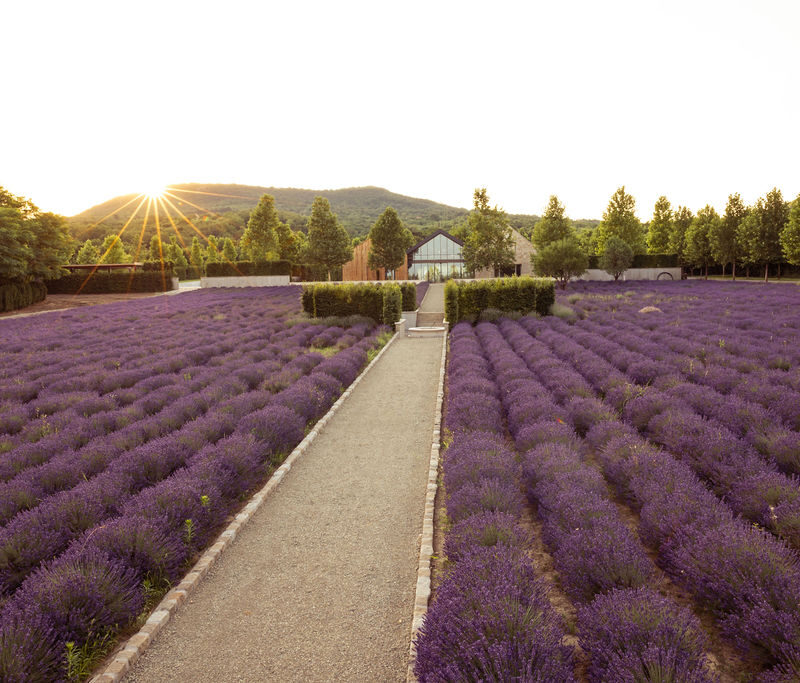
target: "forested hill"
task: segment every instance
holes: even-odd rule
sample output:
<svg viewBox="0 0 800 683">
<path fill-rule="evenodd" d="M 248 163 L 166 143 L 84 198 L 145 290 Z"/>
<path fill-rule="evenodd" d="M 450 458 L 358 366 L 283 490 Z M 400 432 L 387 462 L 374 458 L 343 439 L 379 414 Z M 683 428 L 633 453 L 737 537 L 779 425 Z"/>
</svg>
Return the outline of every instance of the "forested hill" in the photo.
<svg viewBox="0 0 800 683">
<path fill-rule="evenodd" d="M 296 229 L 304 229 L 315 196 L 326 196 L 341 222 L 353 236 L 364 235 L 387 206 L 395 208 L 406 225 L 416 234 L 426 234 L 436 229 L 451 229 L 466 218 L 468 209 L 449 206 L 429 200 L 400 195 L 379 187 L 365 187 L 334 190 L 317 190 L 218 184 L 182 184 L 171 186 L 171 192 L 183 201 L 168 197 L 189 219 L 202 221 L 203 233 L 239 238 L 250 211 L 257 203 L 262 194 L 272 194 L 282 219 Z M 69 219 L 73 235 L 79 239 L 100 238 L 114 230 L 118 231 L 131 215 L 138 202 L 133 202 L 98 225 L 92 225 L 133 199 L 134 194 L 115 198 L 87 210 Z M 126 232 L 140 231 L 144 211 L 142 209 Z M 155 229 L 152 216 L 145 232 L 146 240 Z M 159 222 L 169 224 L 162 211 Z M 174 220 L 180 221 L 175 211 L 170 209 Z"/>
</svg>

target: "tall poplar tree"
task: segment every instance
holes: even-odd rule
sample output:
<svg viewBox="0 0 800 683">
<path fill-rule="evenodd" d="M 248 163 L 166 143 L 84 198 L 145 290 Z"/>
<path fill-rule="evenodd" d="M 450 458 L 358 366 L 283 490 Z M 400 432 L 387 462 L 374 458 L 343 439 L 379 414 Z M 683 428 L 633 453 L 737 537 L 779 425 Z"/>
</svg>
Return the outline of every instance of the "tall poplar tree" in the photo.
<svg viewBox="0 0 800 683">
<path fill-rule="evenodd" d="M 237 259 L 237 252 L 235 244 L 232 238 L 226 236 L 223 241 L 222 256 L 224 261 L 234 263 Z"/>
<path fill-rule="evenodd" d="M 606 243 L 610 237 L 615 236 L 627 243 L 632 249 L 634 254 L 645 252 L 645 238 L 642 226 L 635 214 L 635 199 L 625 191 L 625 187 L 621 186 L 611 197 L 607 209 L 604 213 L 602 221 L 596 229 L 598 255 L 602 255 L 605 250 Z"/>
<path fill-rule="evenodd" d="M 391 207 L 387 207 L 371 228 L 369 234 L 369 238 L 371 242 L 368 257 L 368 267 L 375 270 L 383 268 L 388 271 L 396 269 L 403 265 L 407 249 L 413 244 L 413 235 L 403 224 L 397 212 Z"/>
<path fill-rule="evenodd" d="M 265 193 L 260 199 L 258 204 L 251 212 L 247 225 L 240 241 L 240 246 L 243 252 L 253 261 L 266 261 L 269 257 L 269 253 L 277 253 L 277 241 L 276 230 L 280 222 L 274 202 L 274 197 Z"/>
<path fill-rule="evenodd" d="M 713 255 L 711 245 L 711 234 L 721 220 L 713 207 L 707 205 L 697 213 L 686 232 L 685 241 L 685 256 L 690 263 L 704 269 L 705 278 L 708 279 L 708 267 L 713 261 Z"/>
<path fill-rule="evenodd" d="M 670 235 L 672 231 L 673 214 L 670 202 L 665 196 L 660 196 L 654 206 L 654 210 L 653 219 L 650 223 L 647 237 L 648 253 L 653 254 L 665 254 L 670 253 Z"/>
<path fill-rule="evenodd" d="M 712 225 L 710 233 L 710 243 L 713 259 L 723 265 L 723 276 L 725 272 L 726 263 L 732 263 L 732 278 L 736 280 L 736 265 L 742 255 L 742 248 L 738 236 L 738 229 L 741 222 L 747 214 L 747 208 L 744 204 L 739 193 L 729 195 L 725 213 L 721 219 Z"/>
<path fill-rule="evenodd" d="M 677 255 L 679 264 L 683 266 L 688 264 L 685 254 L 685 239 L 686 233 L 694 217 L 692 212 L 688 207 L 680 206 L 673 212 L 673 219 L 669 239 L 669 253 Z"/>
<path fill-rule="evenodd" d="M 575 236 L 571 221 L 565 215 L 565 206 L 559 202 L 557 195 L 551 195 L 546 209 L 543 216 L 534 226 L 531 240 L 534 246 L 539 250 L 554 242 L 566 240 Z"/>
<path fill-rule="evenodd" d="M 500 271 L 514 264 L 514 242 L 505 212 L 497 207 L 490 207 L 486 188 L 477 188 L 473 195 L 473 209 L 469 216 L 469 232 L 462 250 L 463 257 L 467 270 L 474 272 L 481 269 L 490 268 Z"/>
<path fill-rule="evenodd" d="M 332 270 L 341 266 L 352 258 L 353 252 L 350 237 L 345 229 L 339 222 L 335 214 L 333 214 L 328 199 L 323 197 L 316 197 L 313 202 L 311 215 L 308 221 L 308 246 L 307 253 L 310 263 L 326 268 L 328 280 L 330 280 Z"/>
<path fill-rule="evenodd" d="M 794 265 L 800 265 L 800 194 L 793 202 L 792 201 L 787 223 L 781 234 L 781 241 L 782 251 L 784 256 L 788 262 Z"/>
<path fill-rule="evenodd" d="M 774 188 L 763 198 L 759 198 L 756 204 L 746 217 L 740 222 L 737 234 L 747 259 L 753 264 L 764 264 L 764 281 L 768 281 L 769 264 L 781 260 L 781 234 L 787 222 L 789 214 L 788 205 L 784 202 L 780 190 Z"/>
</svg>

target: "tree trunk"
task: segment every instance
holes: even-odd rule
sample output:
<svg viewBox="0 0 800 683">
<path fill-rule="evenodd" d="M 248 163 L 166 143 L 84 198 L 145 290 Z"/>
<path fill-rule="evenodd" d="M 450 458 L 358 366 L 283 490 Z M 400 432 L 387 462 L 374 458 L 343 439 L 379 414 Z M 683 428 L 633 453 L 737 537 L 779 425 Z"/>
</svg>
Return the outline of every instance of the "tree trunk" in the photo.
<svg viewBox="0 0 800 683">
<path fill-rule="evenodd" d="M 707 280 L 708 280 L 708 265 L 706 262 L 705 266 L 704 279 Z"/>
<path fill-rule="evenodd" d="M 781 277 L 781 264 L 782 263 L 778 262 L 777 267 L 777 277 L 780 281 Z"/>
<path fill-rule="evenodd" d="M 750 277 L 750 266 L 749 263 L 746 267 L 746 273 L 745 277 L 748 278 Z"/>
<path fill-rule="evenodd" d="M 723 263 L 722 266 L 722 276 L 723 280 L 725 276 L 725 269 L 727 264 L 725 263 Z"/>
<path fill-rule="evenodd" d="M 735 281 L 736 279 L 736 263 L 735 258 L 732 262 L 732 280 Z"/>
<path fill-rule="evenodd" d="M 768 271 L 769 263 L 765 264 L 764 278 L 764 282 L 767 283 L 768 281 Z"/>
</svg>

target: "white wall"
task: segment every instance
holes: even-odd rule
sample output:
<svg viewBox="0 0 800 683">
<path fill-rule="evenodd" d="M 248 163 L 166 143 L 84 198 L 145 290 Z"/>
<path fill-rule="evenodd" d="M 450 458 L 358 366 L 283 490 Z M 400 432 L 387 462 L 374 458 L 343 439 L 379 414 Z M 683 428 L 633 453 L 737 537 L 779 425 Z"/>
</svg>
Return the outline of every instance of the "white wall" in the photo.
<svg viewBox="0 0 800 683">
<path fill-rule="evenodd" d="M 620 281 L 627 280 L 657 280 L 660 274 L 665 273 L 671 275 L 674 280 L 681 280 L 681 267 L 673 268 L 631 268 L 624 272 L 619 278 Z M 589 269 L 585 274 L 578 279 L 584 280 L 601 281 L 613 280 L 614 278 L 605 271 L 600 269 Z M 661 279 L 670 279 L 667 275 L 663 275 Z"/>
<path fill-rule="evenodd" d="M 290 275 L 275 275 L 273 276 L 245 276 L 223 277 L 202 277 L 200 284 L 201 288 L 225 287 L 252 287 L 281 286 L 290 284 Z"/>
</svg>

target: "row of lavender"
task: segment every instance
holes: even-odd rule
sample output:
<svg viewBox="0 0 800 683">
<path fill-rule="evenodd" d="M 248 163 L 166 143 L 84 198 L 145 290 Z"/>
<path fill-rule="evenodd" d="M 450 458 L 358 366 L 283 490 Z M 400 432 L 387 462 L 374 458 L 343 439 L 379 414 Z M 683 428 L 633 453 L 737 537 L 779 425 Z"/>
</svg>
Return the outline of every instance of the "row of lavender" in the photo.
<svg viewBox="0 0 800 683">
<path fill-rule="evenodd" d="M 4 421 L 4 432 L 11 446 L 0 458 L 5 480 L 0 496 L 4 526 L 0 531 L 0 681 L 62 680 L 78 653 L 89 653 L 138 616 L 147 600 L 175 581 L 252 488 L 260 484 L 361 370 L 380 330 L 361 322 L 348 328 L 326 327 L 292 319 L 300 311 L 297 288 L 198 293 L 40 319 L 3 323 L 11 344 L 0 359 L 1 414 L 27 417 Z M 44 419 L 53 431 L 37 437 L 29 422 Z"/>
<path fill-rule="evenodd" d="M 454 438 L 443 459 L 448 518 L 455 523 L 445 540 L 445 553 L 455 566 L 442 585 L 418 639 L 416 672 L 420 680 L 574 680 L 570 649 L 561 644 L 565 629 L 548 603 L 547 593 L 525 553 L 528 538 L 516 521 L 524 504 L 520 482 L 542 518 L 544 536 L 568 594 L 582 607 L 577 616 L 583 650 L 591 654 L 590 674 L 593 680 L 635 680 L 657 665 L 680 680 L 712 680 L 705 663 L 704 638 L 693 616 L 646 586 L 656 572 L 640 543 L 619 518 L 601 475 L 582 460 L 578 435 L 558 414 L 555 400 L 491 324 L 481 324 L 476 332 L 462 324 L 453 329 L 448 383 L 447 426 Z M 504 413 L 515 441 L 504 445 Z M 525 455 L 515 457 L 514 446 Z"/>
</svg>

